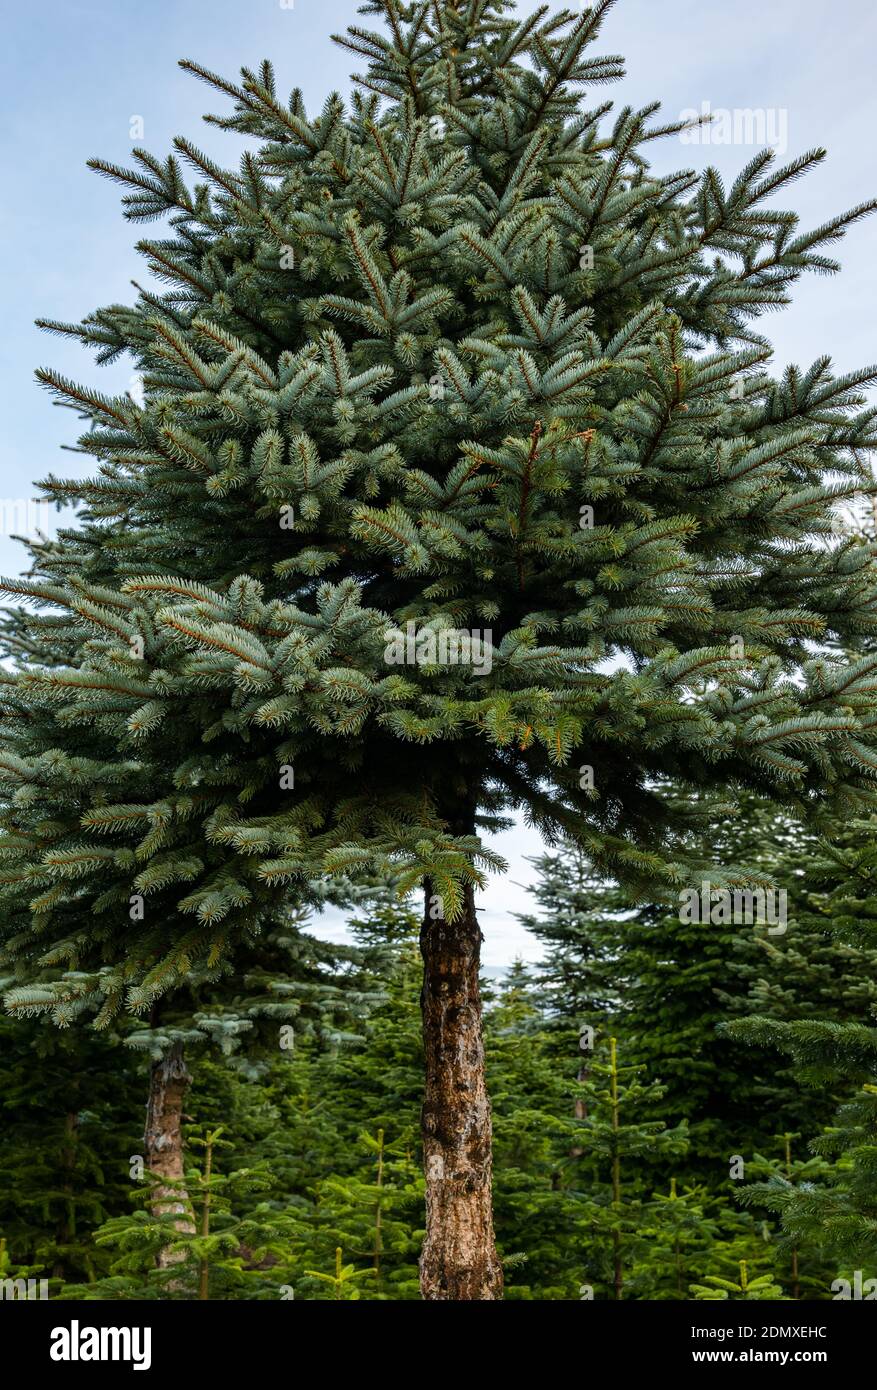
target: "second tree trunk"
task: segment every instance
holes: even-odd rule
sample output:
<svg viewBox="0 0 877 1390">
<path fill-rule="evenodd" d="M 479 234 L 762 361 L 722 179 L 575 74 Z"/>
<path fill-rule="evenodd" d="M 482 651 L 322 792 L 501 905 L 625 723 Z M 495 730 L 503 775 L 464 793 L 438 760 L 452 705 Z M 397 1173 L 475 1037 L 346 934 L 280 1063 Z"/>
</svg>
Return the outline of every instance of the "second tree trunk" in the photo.
<svg viewBox="0 0 877 1390">
<path fill-rule="evenodd" d="M 183 1105 L 190 1078 L 183 1056 L 181 1044 L 177 1043 L 151 1069 L 150 1090 L 144 1141 L 147 1170 L 156 1181 L 152 1196 L 152 1209 L 155 1216 L 175 1215 L 174 1227 L 181 1232 L 194 1233 L 194 1226 L 189 1198 L 183 1185 L 184 1163 L 182 1128 Z M 185 1257 L 165 1249 L 158 1255 L 159 1268 L 168 1268 Z"/>
</svg>

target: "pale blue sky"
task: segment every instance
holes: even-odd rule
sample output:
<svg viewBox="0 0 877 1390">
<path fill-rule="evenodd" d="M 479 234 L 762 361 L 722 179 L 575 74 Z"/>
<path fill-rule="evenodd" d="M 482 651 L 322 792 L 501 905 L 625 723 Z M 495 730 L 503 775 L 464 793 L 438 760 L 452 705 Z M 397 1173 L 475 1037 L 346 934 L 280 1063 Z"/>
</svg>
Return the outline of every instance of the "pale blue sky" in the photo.
<svg viewBox="0 0 877 1390">
<path fill-rule="evenodd" d="M 175 65 L 185 55 L 226 76 L 271 57 L 282 90 L 300 85 L 310 109 L 317 109 L 331 90 L 347 91 L 356 59 L 330 42 L 329 34 L 357 21 L 357 0 L 296 0 L 290 9 L 273 0 L 45 0 L 8 7 L 4 21 L 5 52 L 0 60 L 0 118 L 3 124 L 0 254 L 5 271 L 0 352 L 0 500 L 27 497 L 30 481 L 49 471 L 72 475 L 81 460 L 58 449 L 74 435 L 75 417 L 53 407 L 32 376 L 41 363 L 114 392 L 128 388 L 130 366 L 98 370 L 78 346 L 37 332 L 32 323 L 37 316 L 76 321 L 94 307 L 129 299 L 131 278 L 144 279 L 145 269 L 132 244 L 161 225 L 131 226 L 120 217 L 118 188 L 85 169 L 85 160 L 96 154 L 123 164 L 131 148 L 131 118 L 144 118 L 143 145 L 163 157 L 174 135 L 183 132 L 220 160 L 235 162 L 242 143 L 203 124 L 202 112 L 224 110 L 222 100 Z M 625 55 L 628 77 L 594 97 L 639 106 L 660 98 L 668 120 L 693 107 L 786 111 L 789 157 L 820 143 L 829 149 L 829 161 L 784 196 L 810 226 L 877 193 L 877 93 L 872 75 L 877 38 L 877 9 L 870 0 L 674 0 L 621 0 L 605 23 L 599 49 Z M 836 253 L 845 268 L 841 277 L 808 279 L 796 290 L 794 307 L 761 321 L 776 347 L 777 366 L 831 352 L 839 371 L 877 361 L 875 220 L 855 227 Z M 511 864 L 509 876 L 494 883 L 482 909 L 487 965 L 507 964 L 516 953 L 534 956 L 536 947 L 509 915 L 527 907 L 525 855 L 539 852 L 536 837 L 519 828 L 497 842 Z M 734 144 L 701 147 L 672 140 L 653 146 L 654 165 L 661 170 L 715 164 L 729 181 L 754 151 Z M 22 566 L 20 547 L 0 533 L 0 572 L 16 573 Z M 534 0 L 521 0 L 523 14 L 535 8 Z"/>
</svg>

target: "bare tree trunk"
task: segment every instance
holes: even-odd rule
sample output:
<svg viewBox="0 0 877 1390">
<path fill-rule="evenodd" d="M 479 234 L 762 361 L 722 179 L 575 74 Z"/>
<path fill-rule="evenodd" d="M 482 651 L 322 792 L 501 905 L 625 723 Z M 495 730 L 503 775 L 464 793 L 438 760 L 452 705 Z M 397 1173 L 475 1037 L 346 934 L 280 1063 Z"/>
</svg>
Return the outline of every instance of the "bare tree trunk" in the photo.
<svg viewBox="0 0 877 1390">
<path fill-rule="evenodd" d="M 441 900 L 433 896 L 432 885 L 426 881 L 426 912 L 419 940 L 425 969 L 421 999 L 426 1070 L 422 1126 L 426 1180 L 426 1235 L 420 1261 L 422 1297 L 431 1301 L 500 1300 L 503 1292 L 503 1272 L 495 1247 L 492 1212 L 491 1110 L 485 1082 L 479 973 L 481 935 L 475 912 L 473 889 L 465 889 L 465 911 L 453 925 L 445 921 Z"/>
<path fill-rule="evenodd" d="M 154 1189 L 152 1209 L 155 1216 L 172 1214 L 179 1218 L 173 1223 L 178 1231 L 192 1234 L 195 1230 L 188 1194 L 181 1185 L 184 1175 L 184 1163 L 181 1125 L 185 1095 L 191 1078 L 185 1064 L 181 1043 L 175 1043 L 162 1059 L 152 1065 L 144 1144 L 147 1170 L 158 1182 Z M 165 1248 L 158 1256 L 159 1268 L 168 1268 L 184 1257 Z"/>
</svg>

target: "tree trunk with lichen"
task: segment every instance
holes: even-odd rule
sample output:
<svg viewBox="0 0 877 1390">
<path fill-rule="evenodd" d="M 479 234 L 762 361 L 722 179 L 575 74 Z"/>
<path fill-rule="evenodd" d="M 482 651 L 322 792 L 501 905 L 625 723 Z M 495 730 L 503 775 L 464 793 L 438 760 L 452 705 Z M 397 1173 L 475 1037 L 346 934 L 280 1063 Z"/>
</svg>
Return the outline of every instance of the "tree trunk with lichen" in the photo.
<svg viewBox="0 0 877 1390">
<path fill-rule="evenodd" d="M 426 909 L 420 939 L 425 974 L 421 998 L 425 1057 L 425 1098 L 421 1115 L 426 1179 L 426 1234 L 420 1262 L 421 1291 L 424 1299 L 435 1301 L 500 1300 L 503 1292 L 503 1272 L 495 1247 L 492 1212 L 491 1110 L 485 1080 L 479 972 L 481 935 L 471 886 L 465 889 L 465 909 L 460 919 L 450 924 L 442 914 L 442 904 L 426 881 Z"/>
<path fill-rule="evenodd" d="M 182 1044 L 176 1042 L 163 1057 L 152 1065 L 144 1144 L 147 1170 L 155 1181 L 151 1205 L 153 1216 L 175 1215 L 174 1227 L 181 1232 L 193 1233 L 195 1229 L 188 1194 L 183 1186 L 184 1164 L 182 1133 L 183 1106 L 190 1078 L 183 1055 Z M 158 1266 L 167 1269 L 184 1257 L 165 1248 L 159 1253 Z"/>
</svg>

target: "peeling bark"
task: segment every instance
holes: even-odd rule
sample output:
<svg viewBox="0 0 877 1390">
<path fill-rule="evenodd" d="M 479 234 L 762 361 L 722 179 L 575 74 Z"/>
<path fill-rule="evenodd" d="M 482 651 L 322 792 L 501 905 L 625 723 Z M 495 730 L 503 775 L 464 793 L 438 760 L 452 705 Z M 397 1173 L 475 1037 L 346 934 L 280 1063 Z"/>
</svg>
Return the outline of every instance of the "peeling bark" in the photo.
<svg viewBox="0 0 877 1390">
<path fill-rule="evenodd" d="M 147 1169 L 157 1182 L 153 1192 L 152 1212 L 156 1216 L 172 1214 L 178 1218 L 173 1224 L 179 1232 L 193 1233 L 195 1229 L 188 1194 L 181 1184 L 184 1176 L 184 1162 L 181 1123 L 185 1096 L 191 1077 L 186 1067 L 181 1044 L 176 1042 L 165 1056 L 152 1066 L 144 1143 Z M 163 1249 L 158 1258 L 159 1268 L 168 1268 L 184 1257 Z"/>
<path fill-rule="evenodd" d="M 422 1127 L 426 1181 L 426 1234 L 420 1262 L 422 1297 L 431 1301 L 500 1300 L 503 1292 L 503 1272 L 495 1247 L 492 1212 L 491 1110 L 485 1081 L 479 973 L 481 934 L 475 913 L 473 889 L 465 889 L 465 911 L 453 925 L 445 920 L 428 880 L 425 885 L 426 911 L 419 941 L 425 969 L 421 999 L 426 1072 Z"/>
</svg>

